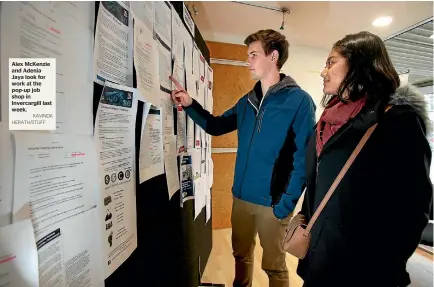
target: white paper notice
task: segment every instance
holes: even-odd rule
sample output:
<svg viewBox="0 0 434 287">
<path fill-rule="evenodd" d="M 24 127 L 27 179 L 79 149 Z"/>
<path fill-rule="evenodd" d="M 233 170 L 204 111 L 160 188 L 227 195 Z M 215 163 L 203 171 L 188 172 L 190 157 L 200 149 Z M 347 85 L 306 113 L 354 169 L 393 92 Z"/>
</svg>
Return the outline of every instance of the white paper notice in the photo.
<svg viewBox="0 0 434 287">
<path fill-rule="evenodd" d="M 94 55 L 95 81 L 101 84 L 107 80 L 121 85 L 133 87 L 133 23 L 128 6 L 122 1 L 101 1 L 99 7 L 97 23 L 96 27 Z"/>
<path fill-rule="evenodd" d="M 182 203 L 183 203 L 188 200 L 194 199 L 194 181 L 192 167 L 192 159 L 191 155 L 185 154 L 181 156 L 180 165 L 180 177 L 181 185 Z"/>
<path fill-rule="evenodd" d="M 140 177 L 140 183 L 164 173 L 163 150 L 163 144 L 162 121 L 161 109 L 158 109 L 152 106 L 149 111 L 147 118 L 142 119 L 146 121 L 142 133 L 139 161 Z"/>
<path fill-rule="evenodd" d="M 199 58 L 199 76 L 202 83 L 205 83 L 205 74 L 206 76 L 205 70 L 206 66 L 205 63 L 206 63 L 205 59 L 199 50 L 200 55 Z"/>
<path fill-rule="evenodd" d="M 152 33 L 140 20 L 136 18 L 134 24 L 134 61 L 137 77 L 137 85 L 140 97 L 140 100 L 145 101 L 159 107 L 161 103 L 159 92 L 160 88 L 159 71 L 159 62 L 158 58 L 159 54 L 158 49 L 158 43 L 152 37 Z"/>
<path fill-rule="evenodd" d="M 204 176 L 202 176 L 195 180 L 195 191 L 194 198 L 195 200 L 194 205 L 195 205 L 194 209 L 195 215 L 195 219 L 196 219 L 202 210 L 205 205 L 205 201 L 204 186 L 205 185 L 204 178 L 205 180 Z"/>
<path fill-rule="evenodd" d="M 207 101 L 207 110 L 211 113 L 213 113 L 213 100 L 212 89 L 210 89 L 208 90 Z"/>
<path fill-rule="evenodd" d="M 173 71 L 172 76 L 181 84 L 183 88 L 185 88 L 184 65 L 183 66 L 182 56 L 177 54 L 174 59 Z M 176 90 L 176 87 L 174 83 L 172 81 L 172 90 Z"/>
<path fill-rule="evenodd" d="M 162 42 L 169 48 L 171 47 L 171 8 L 169 3 L 165 1 L 154 1 L 155 12 L 154 21 L 154 26 L 156 33 L 158 39 Z"/>
<path fill-rule="evenodd" d="M 169 77 L 170 76 L 172 75 L 172 63 L 170 50 L 168 50 L 161 44 L 159 44 L 159 68 L 160 84 L 163 89 L 168 93 L 171 91 L 172 83 L 172 82 Z"/>
<path fill-rule="evenodd" d="M 183 4 L 183 17 L 186 24 L 186 25 L 194 38 L 195 35 L 195 25 L 193 19 L 192 19 L 190 14 L 185 4 Z"/>
<path fill-rule="evenodd" d="M 191 118 L 187 116 L 187 150 L 194 148 L 194 130 L 195 126 L 194 122 Z"/>
<path fill-rule="evenodd" d="M 169 201 L 175 193 L 180 189 L 180 183 L 178 173 L 177 160 L 176 141 L 176 137 L 173 135 L 164 135 L 164 156 L 167 184 L 169 195 Z"/>
<path fill-rule="evenodd" d="M 195 201 L 194 205 L 195 219 L 196 219 L 198 215 L 199 215 L 205 204 L 204 200 L 203 185 L 203 177 L 206 175 L 201 175 L 201 149 L 199 148 L 193 148 L 191 152 L 192 156 L 192 166 L 194 177 L 194 195 Z"/>
<path fill-rule="evenodd" d="M 205 97 L 206 89 L 204 83 L 205 82 L 199 81 L 199 86 L 198 101 L 204 108 L 205 106 Z M 206 133 L 201 127 L 199 131 L 200 137 L 200 139 L 201 147 L 204 148 L 206 147 L 205 137 Z M 204 160 L 204 157 L 201 159 Z"/>
<path fill-rule="evenodd" d="M 197 47 L 194 44 L 193 50 L 193 54 L 192 71 L 194 76 L 194 80 L 199 82 L 200 78 L 199 63 L 201 62 L 200 59 L 200 53 Z"/>
<path fill-rule="evenodd" d="M 198 148 L 199 148 L 205 145 L 204 138 L 205 132 L 200 126 L 196 124 L 195 127 L 195 147 Z M 198 92 L 196 100 L 203 106 L 204 106 L 204 102 L 203 104 L 204 99 L 203 94 L 204 96 L 204 85 L 202 81 L 198 80 Z"/>
<path fill-rule="evenodd" d="M 188 79 L 188 76 L 193 74 L 193 44 L 192 39 L 187 30 L 185 28 L 183 29 L 184 33 L 184 41 L 183 39 L 184 45 L 184 49 L 185 59 L 184 64 L 186 72 Z"/>
<path fill-rule="evenodd" d="M 100 203 L 101 210 L 100 216 L 111 219 L 113 225 L 107 232 L 108 244 L 105 245 L 105 252 L 106 276 L 108 276 L 120 266 L 131 254 L 137 246 L 136 213 L 135 178 L 135 124 L 137 109 L 137 102 L 135 90 L 130 88 L 113 84 L 106 82 L 101 97 L 97 114 L 95 136 L 98 143 L 99 160 L 101 180 Z"/>
<path fill-rule="evenodd" d="M 9 101 L 8 90 L 8 58 L 56 58 L 56 132 L 63 133 L 93 135 L 93 127 L 92 109 L 93 105 L 93 58 L 95 6 L 94 2 L 37 2 L 16 1 L 18 2 L 3 2 L 1 9 L 1 30 L 0 34 L 1 42 L 1 96 L 1 114 L 2 120 L 8 122 Z"/>
<path fill-rule="evenodd" d="M 13 193 L 14 160 L 14 155 L 13 142 L 12 135 L 8 129 L 8 125 L 7 122 L 0 122 L 0 227 L 7 225 L 12 223 L 12 215 Z"/>
<path fill-rule="evenodd" d="M 202 128 L 199 125 L 195 124 L 195 148 L 199 148 L 200 149 L 202 144 L 201 139 Z"/>
<path fill-rule="evenodd" d="M 154 26 L 154 1 L 130 1 L 130 7 L 134 18 L 138 18 L 143 23 L 144 23 L 151 32 L 153 32 Z"/>
<path fill-rule="evenodd" d="M 196 77 L 192 74 L 186 73 L 187 89 L 187 90 L 189 94 L 192 98 L 197 100 L 198 96 L 197 97 L 198 92 L 197 81 Z"/>
<path fill-rule="evenodd" d="M 172 56 L 173 58 L 177 57 L 181 57 L 182 60 L 183 58 L 183 35 L 184 37 L 183 28 L 184 26 L 180 17 L 179 16 L 178 12 L 174 9 L 172 9 L 172 21 L 171 19 L 172 25 L 172 47 L 171 45 L 172 52 Z"/>
<path fill-rule="evenodd" d="M 35 287 L 39 286 L 38 259 L 34 234 L 31 221 L 29 220 L 25 220 L 20 222 L 0 228 L 0 286 L 21 287 Z"/>
<path fill-rule="evenodd" d="M 186 151 L 186 114 L 184 110 L 183 110 L 181 106 L 178 106 L 177 111 L 177 149 L 178 155 Z"/>
<path fill-rule="evenodd" d="M 42 133 L 36 132 L 16 132 L 14 135 L 16 143 L 13 212 L 13 222 L 19 221 L 31 218 L 36 233 L 66 219 L 77 215 L 91 208 L 96 205 L 95 194 L 98 186 L 94 179 L 98 177 L 96 155 L 94 143 L 92 136 Z"/>
<path fill-rule="evenodd" d="M 166 92 L 160 91 L 162 107 L 163 117 L 163 134 L 166 135 L 174 135 L 174 104 L 172 99 L 171 98 L 170 94 L 164 93 Z"/>
<path fill-rule="evenodd" d="M 100 230 L 96 227 L 100 218 L 97 207 L 55 225 L 41 233 L 36 235 L 39 264 L 39 283 L 41 287 L 56 286 L 66 286 L 70 287 L 81 286 L 87 286 L 91 287 L 103 285 L 104 276 L 103 271 L 103 265 L 102 246 L 108 244 L 106 238 L 102 238 Z"/>
<path fill-rule="evenodd" d="M 213 89 L 213 70 L 207 63 L 207 68 L 208 72 L 207 76 L 208 82 L 207 89 L 208 87 L 207 102 L 207 110 L 211 112 L 212 114 L 213 108 L 213 97 L 212 93 Z"/>
<path fill-rule="evenodd" d="M 199 179 L 201 175 L 200 172 L 201 153 L 200 149 L 196 148 L 195 148 L 190 152 L 192 155 L 192 168 L 195 180 Z"/>
</svg>

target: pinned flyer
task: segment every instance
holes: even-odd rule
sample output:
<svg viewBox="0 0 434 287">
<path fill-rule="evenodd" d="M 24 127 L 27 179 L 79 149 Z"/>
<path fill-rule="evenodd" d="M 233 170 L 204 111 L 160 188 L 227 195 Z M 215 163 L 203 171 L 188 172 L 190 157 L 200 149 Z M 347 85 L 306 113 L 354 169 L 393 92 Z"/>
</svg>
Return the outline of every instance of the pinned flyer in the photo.
<svg viewBox="0 0 434 287">
<path fill-rule="evenodd" d="M 9 58 L 9 130 L 56 130 L 56 59 L 40 58 Z"/>
</svg>

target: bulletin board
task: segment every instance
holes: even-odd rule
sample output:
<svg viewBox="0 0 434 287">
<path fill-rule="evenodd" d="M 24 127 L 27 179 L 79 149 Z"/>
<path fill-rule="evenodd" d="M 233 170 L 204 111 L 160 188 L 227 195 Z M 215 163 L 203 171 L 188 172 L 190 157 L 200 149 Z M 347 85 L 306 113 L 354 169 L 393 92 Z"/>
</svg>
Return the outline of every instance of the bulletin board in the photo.
<svg viewBox="0 0 434 287">
<path fill-rule="evenodd" d="M 197 287 L 200 282 L 200 278 L 205 268 L 212 246 L 212 218 L 206 223 L 205 207 L 203 208 L 199 216 L 194 220 L 194 200 L 187 201 L 180 208 L 180 192 L 176 192 L 174 196 L 169 200 L 165 173 L 140 184 L 137 175 L 136 182 L 137 231 L 138 247 L 126 261 L 109 277 L 105 281 L 105 286 L 109 287 L 122 286 L 176 286 Z M 136 155 L 139 154 L 143 110 L 145 105 L 139 101 L 136 122 Z M 196 25 L 194 38 L 197 46 L 208 63 L 210 63 L 209 51 Z M 103 86 L 94 83 L 94 121 Z M 174 8 L 178 13 L 183 22 L 183 2 L 170 1 Z M 137 87 L 135 68 L 134 70 L 134 87 Z M 136 156 L 136 170 L 139 170 L 139 160 Z M 99 2 L 96 2 L 95 14 L 98 13 Z"/>
</svg>

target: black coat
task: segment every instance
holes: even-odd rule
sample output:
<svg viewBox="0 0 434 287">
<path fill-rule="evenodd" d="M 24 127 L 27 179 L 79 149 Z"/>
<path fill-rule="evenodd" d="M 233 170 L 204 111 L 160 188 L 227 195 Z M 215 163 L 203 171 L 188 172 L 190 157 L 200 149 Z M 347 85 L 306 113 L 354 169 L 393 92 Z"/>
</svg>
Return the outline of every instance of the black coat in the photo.
<svg viewBox="0 0 434 287">
<path fill-rule="evenodd" d="M 303 279 L 306 287 L 329 286 L 337 287 L 370 286 L 407 286 L 410 282 L 406 267 L 406 263 L 417 247 L 423 230 L 427 224 L 433 193 L 432 184 L 429 177 L 429 170 L 431 159 L 431 151 L 426 135 L 429 124 L 424 97 L 414 87 L 406 86 L 398 89 L 388 103 L 375 103 L 365 108 L 353 119 L 340 128 L 328 141 L 318 158 L 316 154 L 316 134 L 311 137 L 308 146 L 306 158 L 307 164 L 307 186 L 301 213 L 310 219 L 334 180 L 367 129 L 378 121 L 378 126 L 350 168 L 314 225 L 311 234 L 311 244 L 306 258 L 300 261 L 297 272 Z M 392 108 L 384 115 L 384 109 L 387 104 L 393 104 Z"/>
</svg>

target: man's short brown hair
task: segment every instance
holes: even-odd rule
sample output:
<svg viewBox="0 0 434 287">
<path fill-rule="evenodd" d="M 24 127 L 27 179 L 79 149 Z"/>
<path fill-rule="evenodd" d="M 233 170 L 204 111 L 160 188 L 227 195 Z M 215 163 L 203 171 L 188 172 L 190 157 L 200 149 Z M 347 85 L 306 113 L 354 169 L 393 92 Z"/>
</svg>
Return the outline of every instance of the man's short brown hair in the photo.
<svg viewBox="0 0 434 287">
<path fill-rule="evenodd" d="M 267 57 L 272 51 L 277 50 L 279 54 L 279 58 L 277 64 L 279 71 L 288 59 L 288 52 L 289 44 L 285 36 L 278 32 L 274 30 L 270 29 L 265 30 L 261 30 L 248 36 L 245 40 L 244 43 L 248 46 L 253 42 L 257 41 L 261 41 L 262 46 Z"/>
</svg>

